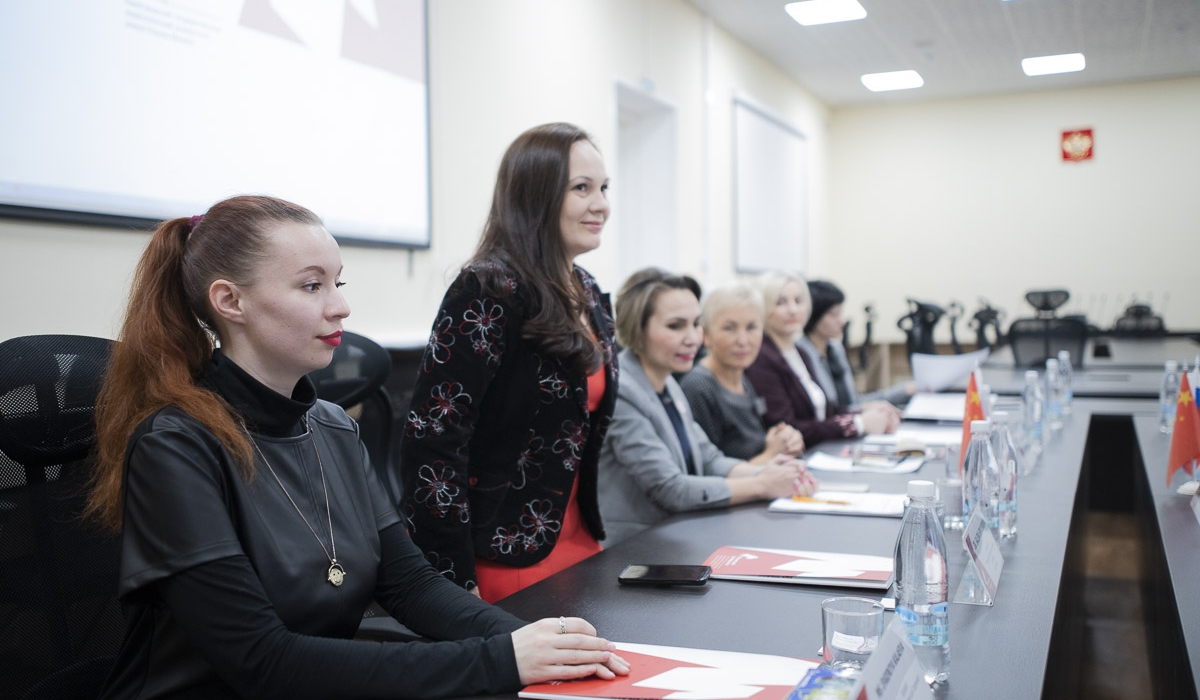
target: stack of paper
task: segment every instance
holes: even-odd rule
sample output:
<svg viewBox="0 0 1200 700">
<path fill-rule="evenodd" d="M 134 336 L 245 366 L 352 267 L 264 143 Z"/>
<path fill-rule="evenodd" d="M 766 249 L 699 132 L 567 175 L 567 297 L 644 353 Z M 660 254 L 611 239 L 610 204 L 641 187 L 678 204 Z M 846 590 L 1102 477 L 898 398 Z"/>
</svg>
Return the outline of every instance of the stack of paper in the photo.
<svg viewBox="0 0 1200 700">
<path fill-rule="evenodd" d="M 775 549 L 726 546 L 720 548 L 703 562 L 712 568 L 711 578 L 861 588 L 887 589 L 892 580 L 893 562 L 892 557 Z"/>
<path fill-rule="evenodd" d="M 841 492 L 819 490 L 811 497 L 798 496 L 776 499 L 770 503 L 769 510 L 775 512 L 838 514 L 845 515 L 858 515 L 899 518 L 903 516 L 907 498 L 905 494 Z"/>
<path fill-rule="evenodd" d="M 519 693 L 519 697 L 552 700 L 573 700 L 587 698 L 642 700 L 657 700 L 665 698 L 685 698 L 689 700 L 718 700 L 736 698 L 759 700 L 783 700 L 809 671 L 819 665 L 817 661 L 769 655 L 616 642 L 617 653 L 631 664 L 630 674 L 610 680 L 591 678 L 530 685 Z"/>
<path fill-rule="evenodd" d="M 805 455 L 806 468 L 825 471 L 853 472 L 851 471 L 901 474 L 915 472 L 922 466 L 924 459 L 920 457 L 892 458 L 880 456 L 863 456 L 856 462 L 853 457 L 841 457 L 823 452 L 813 452 Z"/>
</svg>

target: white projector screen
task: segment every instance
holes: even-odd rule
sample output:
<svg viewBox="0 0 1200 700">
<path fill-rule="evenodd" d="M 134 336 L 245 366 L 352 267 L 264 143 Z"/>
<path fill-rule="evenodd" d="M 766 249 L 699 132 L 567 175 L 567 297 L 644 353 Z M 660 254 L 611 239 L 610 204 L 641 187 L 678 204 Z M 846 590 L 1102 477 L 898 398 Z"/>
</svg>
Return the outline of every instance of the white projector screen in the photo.
<svg viewBox="0 0 1200 700">
<path fill-rule="evenodd" d="M 744 272 L 759 272 L 769 270 L 805 271 L 807 244 L 807 143 L 800 132 L 764 110 L 746 101 L 735 99 L 733 103 L 734 148 L 735 256 L 737 270 Z"/>
<path fill-rule="evenodd" d="M 215 201 L 237 194 L 268 194 L 295 201 L 321 215 L 330 231 L 343 240 L 418 247 L 429 245 L 428 94 L 426 64 L 426 6 L 422 0 L 21 0 L 0 5 L 0 215 L 114 223 L 200 214 Z"/>
</svg>

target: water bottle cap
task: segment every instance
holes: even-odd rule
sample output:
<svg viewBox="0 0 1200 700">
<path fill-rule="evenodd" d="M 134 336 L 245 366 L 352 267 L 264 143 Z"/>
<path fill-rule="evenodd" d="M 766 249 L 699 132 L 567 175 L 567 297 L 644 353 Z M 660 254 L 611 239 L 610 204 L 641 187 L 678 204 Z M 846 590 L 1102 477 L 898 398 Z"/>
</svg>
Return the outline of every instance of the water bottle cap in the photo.
<svg viewBox="0 0 1200 700">
<path fill-rule="evenodd" d="M 972 420 L 970 423 L 970 430 L 972 434 L 988 432 L 990 425 L 988 420 Z"/>
<path fill-rule="evenodd" d="M 1060 362 L 1065 361 L 1070 361 L 1070 352 L 1067 350 L 1060 350 L 1058 354 L 1058 358 Z"/>
<path fill-rule="evenodd" d="M 912 480 L 908 482 L 907 493 L 910 498 L 932 498 L 936 497 L 936 486 L 932 481 L 924 480 Z"/>
<path fill-rule="evenodd" d="M 1038 374 L 1036 370 L 1027 370 L 1025 374 L 1026 381 L 1033 380 L 1037 380 Z"/>
<path fill-rule="evenodd" d="M 1178 362 L 1175 360 L 1167 360 L 1165 363 L 1165 370 L 1169 372 L 1178 371 Z"/>
<path fill-rule="evenodd" d="M 1046 366 L 1047 372 L 1057 372 L 1058 368 L 1058 360 L 1054 358 L 1048 358 L 1046 361 Z"/>
</svg>

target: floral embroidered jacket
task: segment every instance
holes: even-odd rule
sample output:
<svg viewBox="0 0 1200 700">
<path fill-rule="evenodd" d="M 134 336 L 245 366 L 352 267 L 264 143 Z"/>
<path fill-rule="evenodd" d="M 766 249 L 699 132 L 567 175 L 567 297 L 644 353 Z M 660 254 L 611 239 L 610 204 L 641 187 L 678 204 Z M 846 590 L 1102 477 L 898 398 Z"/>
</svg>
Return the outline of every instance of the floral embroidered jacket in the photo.
<svg viewBox="0 0 1200 700">
<path fill-rule="evenodd" d="M 413 539 L 440 573 L 466 588 L 477 584 L 474 563 L 476 556 L 519 567 L 532 565 L 544 559 L 554 547 L 577 473 L 579 478 L 577 496 L 585 526 L 597 540 L 605 537 L 597 502 L 597 470 L 599 452 L 615 406 L 618 374 L 610 300 L 585 270 L 574 268 L 592 303 L 592 324 L 605 356 L 606 391 L 598 411 L 590 415 L 587 409 L 587 379 L 583 372 L 537 353 L 531 342 L 522 338 L 521 289 L 516 279 L 506 280 L 513 293 L 504 298 L 485 295 L 473 270 L 465 269 L 448 289 L 437 315 L 414 390 L 401 447 L 401 471 L 404 493 L 401 509 Z"/>
</svg>

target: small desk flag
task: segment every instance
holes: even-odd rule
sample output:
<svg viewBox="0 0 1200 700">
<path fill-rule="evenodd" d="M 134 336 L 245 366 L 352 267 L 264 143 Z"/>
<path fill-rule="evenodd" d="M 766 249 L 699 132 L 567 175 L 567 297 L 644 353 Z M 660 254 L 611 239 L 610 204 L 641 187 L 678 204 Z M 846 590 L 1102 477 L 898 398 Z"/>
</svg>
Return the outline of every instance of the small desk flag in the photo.
<svg viewBox="0 0 1200 700">
<path fill-rule="evenodd" d="M 1186 371 L 1182 375 L 1175 416 L 1175 423 L 1172 433 L 1167 474 L 1168 487 L 1176 471 L 1182 469 L 1189 474 L 1193 474 L 1193 466 L 1196 460 L 1200 460 L 1200 412 L 1197 408 L 1190 386 Z"/>
<path fill-rule="evenodd" d="M 977 387 L 976 372 L 971 373 L 965 397 L 965 407 L 962 427 L 963 432 L 960 451 L 959 472 L 961 477 L 965 457 L 965 453 L 971 438 L 970 423 L 975 420 L 984 420 L 984 416 L 981 398 Z"/>
</svg>

